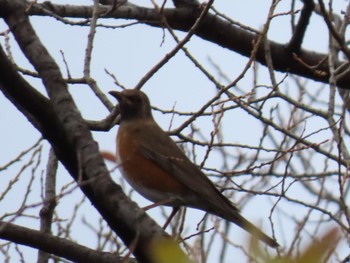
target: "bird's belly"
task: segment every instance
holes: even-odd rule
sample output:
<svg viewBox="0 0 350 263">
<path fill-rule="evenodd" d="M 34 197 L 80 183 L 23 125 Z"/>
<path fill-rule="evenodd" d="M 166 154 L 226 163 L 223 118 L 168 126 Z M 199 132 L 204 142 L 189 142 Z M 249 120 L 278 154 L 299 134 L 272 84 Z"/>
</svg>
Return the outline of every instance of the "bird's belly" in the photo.
<svg viewBox="0 0 350 263">
<path fill-rule="evenodd" d="M 153 164 L 153 162 L 146 159 L 138 158 L 137 157 L 138 161 L 134 163 L 130 161 L 122 161 L 120 164 L 120 169 L 123 176 L 134 189 L 140 194 L 146 198 L 153 202 L 157 202 L 170 201 L 165 203 L 165 205 L 176 206 L 182 205 L 181 197 L 185 194 L 184 191 L 185 186 L 176 180 L 171 176 Z"/>
<path fill-rule="evenodd" d="M 171 199 L 173 202 L 166 202 L 165 205 L 175 206 L 179 206 L 183 204 L 182 197 L 186 195 L 188 189 L 185 185 L 181 183 L 171 175 L 163 170 L 154 162 L 143 156 L 138 150 L 137 145 L 124 145 L 122 138 L 120 138 L 118 146 L 117 156 L 120 170 L 121 170 L 123 176 L 134 189 L 143 196 L 153 202 L 163 202 Z"/>
</svg>

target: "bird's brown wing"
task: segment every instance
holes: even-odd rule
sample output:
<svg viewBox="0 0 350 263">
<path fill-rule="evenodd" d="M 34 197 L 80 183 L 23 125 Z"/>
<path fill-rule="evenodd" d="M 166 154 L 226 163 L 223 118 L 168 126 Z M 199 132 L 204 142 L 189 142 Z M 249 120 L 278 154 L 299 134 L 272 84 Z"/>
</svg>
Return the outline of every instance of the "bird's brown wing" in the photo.
<svg viewBox="0 0 350 263">
<path fill-rule="evenodd" d="M 142 130 L 142 142 L 139 150 L 145 157 L 153 161 L 165 171 L 173 176 L 182 183 L 191 189 L 202 200 L 196 204 L 188 204 L 186 205 L 204 210 L 224 218 L 236 224 L 254 235 L 272 247 L 279 247 L 278 243 L 273 239 L 268 236 L 242 216 L 240 214 L 238 209 L 225 197 L 217 190 L 213 184 L 200 170 L 196 165 L 192 163 L 169 136 L 156 124 L 151 129 L 149 125 L 145 125 Z"/>
<path fill-rule="evenodd" d="M 200 197 L 206 201 L 202 203 L 207 203 L 208 207 L 198 207 L 196 208 L 212 210 L 214 206 L 221 211 L 220 207 L 228 208 L 238 211 L 236 207 L 216 189 L 212 182 L 208 179 L 194 163 L 192 163 L 176 144 L 159 126 L 157 125 L 151 127 L 147 125 L 143 127 L 141 136 L 143 137 L 140 147 L 140 152 L 147 158 L 155 162 L 160 167 L 188 187 Z M 216 214 L 219 211 L 211 211 Z"/>
</svg>

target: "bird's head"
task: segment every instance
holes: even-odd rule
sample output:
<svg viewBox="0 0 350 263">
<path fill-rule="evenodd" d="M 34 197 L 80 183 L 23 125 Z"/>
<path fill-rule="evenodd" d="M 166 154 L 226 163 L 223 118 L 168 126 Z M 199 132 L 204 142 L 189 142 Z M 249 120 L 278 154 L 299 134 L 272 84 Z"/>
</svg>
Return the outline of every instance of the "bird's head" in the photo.
<svg viewBox="0 0 350 263">
<path fill-rule="evenodd" d="M 147 119 L 152 118 L 151 107 L 150 102 L 146 94 L 141 91 L 133 89 L 127 89 L 120 92 L 116 91 L 110 91 L 109 93 L 118 100 L 121 114 L 121 122 L 126 121 L 140 119 Z"/>
</svg>

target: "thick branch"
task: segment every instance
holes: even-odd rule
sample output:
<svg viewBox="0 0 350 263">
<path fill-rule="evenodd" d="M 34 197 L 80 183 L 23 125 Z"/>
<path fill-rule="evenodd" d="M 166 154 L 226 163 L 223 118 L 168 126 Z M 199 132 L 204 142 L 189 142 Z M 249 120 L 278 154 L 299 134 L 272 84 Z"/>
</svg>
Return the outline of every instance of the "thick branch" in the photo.
<svg viewBox="0 0 350 263">
<path fill-rule="evenodd" d="M 40 41 L 30 24 L 21 1 L 0 1 L 0 15 L 4 17 L 22 50 L 39 73 L 50 96 L 50 100 L 47 99 L 28 84 L 15 70 L 3 51 L 0 48 L 0 88 L 4 93 L 28 118 L 50 143 L 53 147 L 57 156 L 77 182 L 86 195 L 110 226 L 127 245 L 135 244 L 134 253 L 141 262 L 153 262 L 149 253 L 149 244 L 154 237 L 164 236 L 164 231 L 126 196 L 118 185 L 113 182 L 99 152 L 97 144 L 92 138 L 90 131 L 83 121 L 70 95 L 57 66 Z"/>
<path fill-rule="evenodd" d="M 314 4 L 313 0 L 305 0 L 304 3 L 299 20 L 295 29 L 293 33 L 293 35 L 289 43 L 288 47 L 290 51 L 290 52 L 297 53 L 300 51 L 306 30 L 308 26 L 315 4 Z"/>
<path fill-rule="evenodd" d="M 125 262 L 125 258 L 117 257 L 113 254 L 105 252 L 99 252 L 65 239 L 53 236 L 49 234 L 5 222 L 0 222 L 0 238 L 24 245 L 36 248 L 50 253 L 67 259 L 74 262 L 109 263 Z M 132 259 L 127 262 L 137 262 Z"/>
<path fill-rule="evenodd" d="M 296 56 L 291 52 L 287 44 L 282 44 L 272 41 L 268 41 L 271 52 L 271 58 L 275 69 L 282 72 L 287 72 L 317 81 L 327 83 L 329 78 L 329 69 L 325 59 L 329 55 L 301 49 Z M 204 39 L 217 44 L 249 58 L 258 35 L 236 26 L 212 14 L 208 14 L 201 25 L 197 29 L 195 34 Z M 156 27 L 162 27 L 161 16 L 157 10 L 135 6 L 122 6 L 111 12 L 107 12 L 109 8 L 101 7 L 101 14 L 105 18 L 111 18 L 134 19 Z M 45 4 L 36 5 L 30 10 L 30 14 L 44 16 L 49 15 L 43 8 L 49 8 L 50 12 L 62 17 L 85 18 L 91 17 L 93 11 L 93 7 L 87 6 L 55 5 L 51 4 L 49 5 Z M 164 9 L 162 13 L 166 18 L 169 25 L 174 29 L 183 31 L 187 31 L 193 26 L 200 11 L 193 9 L 180 8 L 182 9 Z M 350 89 L 350 73 L 347 73 L 338 80 L 337 85 L 342 88 Z M 255 59 L 262 64 L 266 66 L 265 51 L 262 45 L 258 51 Z M 336 61 L 336 67 L 339 67 L 344 61 Z"/>
</svg>

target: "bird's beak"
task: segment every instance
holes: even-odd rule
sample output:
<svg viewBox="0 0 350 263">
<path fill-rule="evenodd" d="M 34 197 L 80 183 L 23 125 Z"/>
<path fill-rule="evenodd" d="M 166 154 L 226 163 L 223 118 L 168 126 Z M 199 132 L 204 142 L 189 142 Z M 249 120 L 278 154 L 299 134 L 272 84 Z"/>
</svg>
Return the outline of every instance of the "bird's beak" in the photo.
<svg viewBox="0 0 350 263">
<path fill-rule="evenodd" d="M 114 91 L 109 91 L 109 94 L 116 98 L 119 102 L 123 99 L 123 97 L 121 93 L 122 92 Z"/>
</svg>

